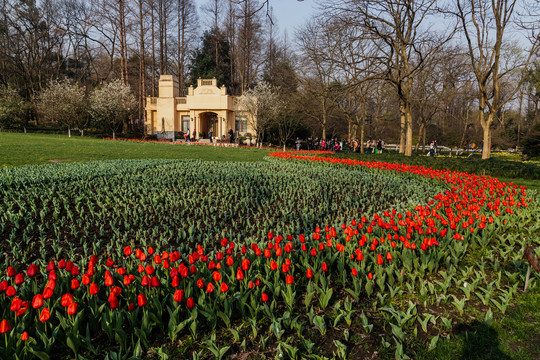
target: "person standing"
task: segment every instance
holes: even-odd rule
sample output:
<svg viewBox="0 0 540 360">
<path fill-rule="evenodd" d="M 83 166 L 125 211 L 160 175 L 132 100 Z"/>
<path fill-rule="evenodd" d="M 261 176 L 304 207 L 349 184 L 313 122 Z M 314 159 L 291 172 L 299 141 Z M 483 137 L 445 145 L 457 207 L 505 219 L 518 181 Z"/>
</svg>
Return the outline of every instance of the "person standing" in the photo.
<svg viewBox="0 0 540 360">
<path fill-rule="evenodd" d="M 301 140 L 297 137 L 295 142 L 296 146 L 296 151 L 300 151 L 301 144 Z"/>
<path fill-rule="evenodd" d="M 189 127 L 184 135 L 185 141 L 185 142 L 189 142 L 190 140 L 190 130 Z"/>
<path fill-rule="evenodd" d="M 228 133 L 229 135 L 229 139 L 230 143 L 233 143 L 234 139 L 234 133 L 232 129 L 230 129 Z"/>
<path fill-rule="evenodd" d="M 213 143 L 213 130 L 211 129 L 209 129 L 208 136 L 210 140 L 210 143 Z"/>
<path fill-rule="evenodd" d="M 434 140 L 430 141 L 429 150 L 428 156 L 432 157 L 436 154 L 435 153 L 434 141 L 432 141 Z"/>
</svg>

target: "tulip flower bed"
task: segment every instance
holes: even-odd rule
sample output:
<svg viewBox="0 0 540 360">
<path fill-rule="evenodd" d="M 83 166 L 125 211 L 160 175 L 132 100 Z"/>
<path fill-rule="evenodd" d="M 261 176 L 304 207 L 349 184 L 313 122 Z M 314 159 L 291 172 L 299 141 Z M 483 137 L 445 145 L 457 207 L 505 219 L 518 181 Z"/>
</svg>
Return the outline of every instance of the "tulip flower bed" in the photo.
<svg viewBox="0 0 540 360">
<path fill-rule="evenodd" d="M 504 313 L 523 282 L 523 264 L 518 262 L 523 243 L 508 230 L 536 232 L 540 227 L 527 190 L 491 178 L 413 166 L 317 157 L 291 153 L 273 153 L 267 162 L 245 164 L 192 161 L 113 161 L 4 169 L 0 174 L 0 233 L 4 261 L 0 268 L 0 357 L 26 359 L 55 357 L 104 358 L 158 357 L 164 354 L 182 358 L 217 358 L 240 353 L 281 353 L 290 358 L 330 356 L 341 358 L 412 356 L 435 350 L 440 339 L 449 336 L 456 317 L 477 316 L 480 308 L 482 320 L 492 321 L 494 313 Z"/>
</svg>

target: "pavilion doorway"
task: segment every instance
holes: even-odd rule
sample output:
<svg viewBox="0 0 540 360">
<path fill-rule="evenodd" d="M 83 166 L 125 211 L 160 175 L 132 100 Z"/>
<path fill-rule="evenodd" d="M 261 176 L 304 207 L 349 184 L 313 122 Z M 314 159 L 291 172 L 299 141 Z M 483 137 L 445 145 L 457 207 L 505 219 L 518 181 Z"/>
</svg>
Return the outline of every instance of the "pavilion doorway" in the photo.
<svg viewBox="0 0 540 360">
<path fill-rule="evenodd" d="M 201 135 L 205 138 L 209 138 L 209 131 L 212 131 L 212 136 L 217 137 L 215 136 L 219 136 L 217 132 L 218 132 L 218 116 L 216 113 L 212 112 L 206 112 L 200 114 Z"/>
</svg>

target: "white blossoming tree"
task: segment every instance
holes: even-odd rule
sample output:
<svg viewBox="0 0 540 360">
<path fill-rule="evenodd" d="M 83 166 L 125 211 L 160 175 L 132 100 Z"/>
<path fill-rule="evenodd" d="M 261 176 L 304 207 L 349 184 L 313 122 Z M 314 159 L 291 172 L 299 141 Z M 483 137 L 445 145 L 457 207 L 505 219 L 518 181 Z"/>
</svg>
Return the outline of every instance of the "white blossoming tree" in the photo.
<svg viewBox="0 0 540 360">
<path fill-rule="evenodd" d="M 123 83 L 123 81 L 118 79 L 107 83 L 94 91 L 90 97 L 90 113 L 94 121 L 105 129 L 112 132 L 113 138 L 115 138 L 117 132 L 121 130 L 123 125 L 127 124 L 127 120 L 137 106 L 137 101 L 129 86 Z"/>
<path fill-rule="evenodd" d="M 39 100 L 37 106 L 38 111 L 44 120 L 61 124 L 67 127 L 69 137 L 71 137 L 71 129 L 77 127 L 81 132 L 82 136 L 84 133 L 84 129 L 88 124 L 89 119 L 87 109 L 87 103 L 85 89 L 78 84 L 66 80 L 64 81 L 51 81 L 48 88 L 44 90 L 40 93 Z"/>
<path fill-rule="evenodd" d="M 264 82 L 256 84 L 255 88 L 249 90 L 239 99 L 238 106 L 240 112 L 247 114 L 248 122 L 251 128 L 255 130 L 257 138 L 257 144 L 261 147 L 265 131 L 272 122 L 279 116 L 282 106 L 282 102 L 277 94 L 273 90 L 270 84 Z"/>
</svg>

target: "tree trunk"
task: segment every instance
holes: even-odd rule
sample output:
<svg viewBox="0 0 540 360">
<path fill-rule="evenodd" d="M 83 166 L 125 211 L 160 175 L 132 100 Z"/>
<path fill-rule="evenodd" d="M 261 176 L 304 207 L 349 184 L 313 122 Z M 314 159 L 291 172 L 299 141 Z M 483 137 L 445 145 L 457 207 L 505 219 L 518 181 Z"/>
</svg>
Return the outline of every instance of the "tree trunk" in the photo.
<svg viewBox="0 0 540 360">
<path fill-rule="evenodd" d="M 426 131 L 427 133 L 426 128 L 428 127 L 424 126 L 423 133 L 423 147 L 422 151 L 425 152 L 426 148 Z"/>
<path fill-rule="evenodd" d="M 139 120 L 143 119 L 142 120 L 143 128 L 146 123 L 145 98 L 145 53 L 144 38 L 143 15 L 143 0 L 139 0 L 139 12 L 140 40 L 139 71 L 139 85 L 140 89 L 139 94 Z M 143 135 L 145 132 L 143 129 Z"/>
<path fill-rule="evenodd" d="M 418 140 L 416 145 L 415 148 L 415 153 L 417 153 L 419 149 L 420 145 L 420 143 L 422 140 L 422 136 L 425 126 L 424 121 L 422 121 L 420 125 L 418 136 Z M 425 142 L 425 137 L 424 140 Z"/>
<path fill-rule="evenodd" d="M 363 154 L 364 152 L 364 144 L 365 136 L 364 138 L 365 130 L 365 119 L 362 118 L 361 121 L 361 126 L 360 143 L 359 145 L 360 149 L 360 153 Z"/>
<path fill-rule="evenodd" d="M 491 154 L 491 130 L 490 126 L 494 118 L 494 114 L 489 112 L 487 121 L 484 120 L 485 117 L 483 111 L 480 114 L 481 125 L 483 129 L 483 138 L 482 159 L 484 160 L 489 159 Z"/>
<path fill-rule="evenodd" d="M 464 128 L 462 137 L 459 148 L 463 148 L 466 134 L 468 128 L 469 120 L 469 108 L 467 105 L 466 115 L 466 119 Z"/>
<path fill-rule="evenodd" d="M 407 110 L 406 115 L 406 137 L 405 152 L 405 156 L 412 156 L 413 131 L 412 116 L 410 109 L 410 106 L 407 106 L 406 109 Z"/>
<path fill-rule="evenodd" d="M 115 139 L 115 131 L 113 129 L 113 139 Z"/>
<path fill-rule="evenodd" d="M 403 103 L 400 100 L 400 138 L 399 153 L 404 155 L 405 151 L 406 131 L 406 124 L 405 111 Z"/>
<path fill-rule="evenodd" d="M 71 138 L 71 129 L 69 125 L 68 128 L 68 137 Z"/>
<path fill-rule="evenodd" d="M 152 97 L 156 96 L 155 95 L 155 93 L 156 85 L 155 87 L 156 69 L 155 44 L 155 27 L 154 6 L 154 0 L 150 0 L 151 14 L 151 34 L 152 42 L 151 40 L 152 52 L 152 63 L 151 68 L 152 76 L 151 80 L 152 90 Z"/>
<path fill-rule="evenodd" d="M 519 147 L 520 141 L 520 136 L 522 117 L 522 111 L 523 93 L 524 93 L 523 88 L 521 88 L 520 93 L 519 109 L 518 118 L 517 136 L 516 151 L 517 151 Z"/>
</svg>

